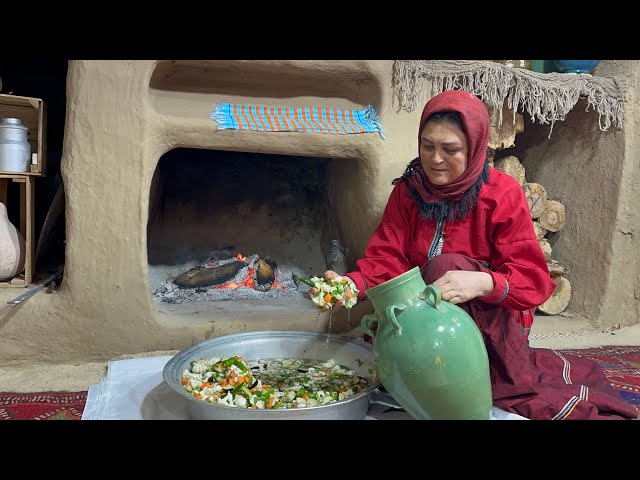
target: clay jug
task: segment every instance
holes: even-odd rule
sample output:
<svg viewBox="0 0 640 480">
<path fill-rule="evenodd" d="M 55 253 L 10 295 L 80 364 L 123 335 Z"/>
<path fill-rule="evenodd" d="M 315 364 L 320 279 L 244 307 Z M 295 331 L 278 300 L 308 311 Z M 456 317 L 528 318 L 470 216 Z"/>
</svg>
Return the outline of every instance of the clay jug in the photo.
<svg viewBox="0 0 640 480">
<path fill-rule="evenodd" d="M 434 285 L 427 286 L 421 276 L 419 268 L 415 267 L 407 272 L 368 290 L 366 294 L 373 304 L 375 313 L 362 316 L 361 328 L 373 337 L 373 364 L 379 379 L 384 387 L 403 408 L 415 418 L 436 420 L 451 419 L 487 420 L 491 418 L 492 400 L 488 356 L 481 332 L 471 317 L 462 308 L 441 299 L 440 290 Z"/>
<path fill-rule="evenodd" d="M 7 213 L 6 206 L 0 202 L 0 281 L 10 280 L 14 277 L 22 272 L 24 268 L 26 248 L 24 238 L 21 234 L 9 220 Z"/>
</svg>

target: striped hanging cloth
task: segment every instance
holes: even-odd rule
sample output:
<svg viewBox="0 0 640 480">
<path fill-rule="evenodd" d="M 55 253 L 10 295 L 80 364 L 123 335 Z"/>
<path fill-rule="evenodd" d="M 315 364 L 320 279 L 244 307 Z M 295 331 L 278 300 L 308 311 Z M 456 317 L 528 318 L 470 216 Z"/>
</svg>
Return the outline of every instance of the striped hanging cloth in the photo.
<svg viewBox="0 0 640 480">
<path fill-rule="evenodd" d="M 370 104 L 363 110 L 345 110 L 333 108 L 303 107 L 292 108 L 240 105 L 222 103 L 214 105 L 211 115 L 211 119 L 217 122 L 217 129 L 249 130 L 265 132 L 306 132 L 330 134 L 353 134 L 378 132 L 384 140 L 384 133 L 376 112 Z"/>
</svg>

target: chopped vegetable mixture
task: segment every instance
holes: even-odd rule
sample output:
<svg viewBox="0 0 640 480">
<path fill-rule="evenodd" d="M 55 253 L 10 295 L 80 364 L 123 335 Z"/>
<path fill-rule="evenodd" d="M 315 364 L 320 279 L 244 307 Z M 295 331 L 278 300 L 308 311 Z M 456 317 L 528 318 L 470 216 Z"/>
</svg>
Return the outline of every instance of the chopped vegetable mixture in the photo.
<svg viewBox="0 0 640 480">
<path fill-rule="evenodd" d="M 317 290 L 317 294 L 312 295 L 312 300 L 315 305 L 321 308 L 326 307 L 332 307 L 338 301 L 342 301 L 346 309 L 352 308 L 357 302 L 358 289 L 355 286 L 354 282 L 346 277 L 337 276 L 329 280 L 320 277 L 314 276 L 310 280 L 313 285 Z M 351 291 L 351 296 L 346 296 L 345 290 L 347 286 Z"/>
<path fill-rule="evenodd" d="M 191 362 L 191 368 L 184 370 L 181 383 L 183 387 L 195 397 L 201 400 L 221 405 L 244 408 L 265 409 L 300 408 L 329 404 L 345 399 L 369 387 L 368 380 L 360 376 L 353 370 L 338 364 L 332 359 L 325 361 L 298 359 L 275 359 L 247 361 L 240 355 L 230 357 L 203 359 Z"/>
</svg>

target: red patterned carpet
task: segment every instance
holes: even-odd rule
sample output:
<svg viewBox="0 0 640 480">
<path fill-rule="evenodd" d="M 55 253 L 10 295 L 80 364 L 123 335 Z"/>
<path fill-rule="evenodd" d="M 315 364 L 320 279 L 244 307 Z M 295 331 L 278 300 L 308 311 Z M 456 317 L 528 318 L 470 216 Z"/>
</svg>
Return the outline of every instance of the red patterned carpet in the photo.
<svg viewBox="0 0 640 480">
<path fill-rule="evenodd" d="M 599 363 L 603 368 L 606 376 L 612 385 L 627 402 L 635 406 L 640 414 L 640 346 L 607 346 L 585 349 L 564 349 L 559 351 L 591 359 Z"/>
<path fill-rule="evenodd" d="M 83 412 L 87 397 L 87 391 L 81 392 L 53 392 L 31 393 L 0 393 L 0 420 L 80 420 Z"/>
<path fill-rule="evenodd" d="M 83 412 L 87 396 L 87 391 L 77 392 L 8 393 L 0 393 L 0 420 L 80 420 Z M 607 377 L 613 386 L 626 401 L 636 406 L 640 414 L 640 346 L 608 346 L 585 349 L 564 349 L 559 351 L 576 355 L 596 361 L 602 366 Z"/>
</svg>

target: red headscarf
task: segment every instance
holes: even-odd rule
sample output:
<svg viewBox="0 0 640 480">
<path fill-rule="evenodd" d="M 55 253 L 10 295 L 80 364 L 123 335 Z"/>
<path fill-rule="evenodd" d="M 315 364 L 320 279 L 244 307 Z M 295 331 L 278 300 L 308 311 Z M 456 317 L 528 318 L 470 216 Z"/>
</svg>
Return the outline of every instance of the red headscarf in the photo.
<svg viewBox="0 0 640 480">
<path fill-rule="evenodd" d="M 448 90 L 437 95 L 428 101 L 423 110 L 421 117 L 418 134 L 418 146 L 421 142 L 421 134 L 426 121 L 432 114 L 437 112 L 454 111 L 460 113 L 465 128 L 468 147 L 467 167 L 463 173 L 453 181 L 445 185 L 435 185 L 431 183 L 423 170 L 419 158 L 410 164 L 415 168 L 408 181 L 416 190 L 425 202 L 446 201 L 456 201 L 461 199 L 465 192 L 471 188 L 478 180 L 483 171 L 487 153 L 489 132 L 489 115 L 486 107 L 483 102 L 474 95 L 468 92 L 460 90 Z"/>
</svg>

